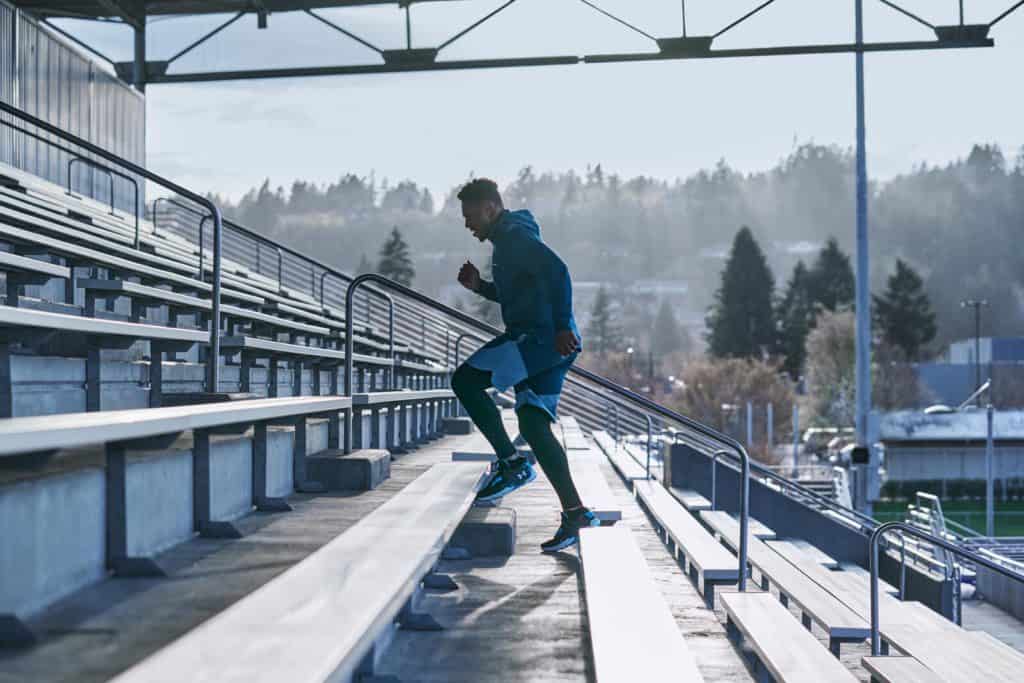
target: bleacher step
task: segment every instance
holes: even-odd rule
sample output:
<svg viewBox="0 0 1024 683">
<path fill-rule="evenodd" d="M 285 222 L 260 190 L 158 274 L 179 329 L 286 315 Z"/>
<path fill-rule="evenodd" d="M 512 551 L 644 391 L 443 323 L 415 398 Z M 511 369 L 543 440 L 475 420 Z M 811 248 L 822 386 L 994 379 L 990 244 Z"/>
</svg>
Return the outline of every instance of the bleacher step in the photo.
<svg viewBox="0 0 1024 683">
<path fill-rule="evenodd" d="M 948 683 L 946 679 L 929 669 L 912 657 L 898 656 L 881 656 L 877 657 L 862 657 L 862 665 L 871 675 L 872 683 Z"/>
<path fill-rule="evenodd" d="M 630 683 L 640 681 L 651 683 L 684 681 L 699 683 L 703 678 L 666 602 L 652 578 L 648 565 L 632 537 L 632 532 L 623 526 L 582 529 L 579 548 L 595 678 L 598 683 Z"/>
<path fill-rule="evenodd" d="M 832 657 L 811 632 L 800 625 L 783 605 L 771 593 L 736 592 L 722 594 L 720 600 L 727 614 L 727 630 L 731 638 L 738 640 L 741 634 L 756 655 L 755 669 L 763 681 L 762 666 L 777 683 L 853 683 L 857 680 L 837 658 Z"/>
<path fill-rule="evenodd" d="M 389 451 L 381 449 L 362 449 L 346 454 L 340 449 L 326 449 L 306 457 L 308 471 L 311 479 L 323 484 L 328 491 L 365 491 L 375 489 L 390 477 L 391 455 Z"/>
<path fill-rule="evenodd" d="M 506 507 L 473 507 L 466 514 L 449 541 L 449 548 L 466 550 L 467 558 L 506 556 L 514 554 L 516 539 L 516 514 L 514 509 Z"/>
</svg>

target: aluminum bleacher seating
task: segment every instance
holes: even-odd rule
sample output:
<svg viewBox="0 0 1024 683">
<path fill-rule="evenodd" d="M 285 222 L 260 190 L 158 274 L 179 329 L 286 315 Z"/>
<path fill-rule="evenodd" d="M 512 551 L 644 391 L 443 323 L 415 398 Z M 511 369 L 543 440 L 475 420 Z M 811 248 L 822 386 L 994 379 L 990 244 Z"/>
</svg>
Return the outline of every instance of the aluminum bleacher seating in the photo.
<svg viewBox="0 0 1024 683">
<path fill-rule="evenodd" d="M 483 463 L 454 463 L 435 464 L 407 487 L 335 539 L 264 586 L 115 679 L 119 683 L 195 680 L 354 680 L 361 674 L 372 674 L 374 662 L 400 622 L 410 617 L 412 598 L 472 502 L 488 467 Z"/>
<path fill-rule="evenodd" d="M 582 529 L 579 547 L 595 677 L 598 682 L 637 681 L 685 681 L 700 682 L 704 679 L 672 615 L 651 576 L 647 564 L 625 526 Z"/>
<path fill-rule="evenodd" d="M 791 602 L 801 611 L 804 626 L 809 629 L 812 623 L 818 624 L 827 634 L 829 639 L 829 649 L 838 657 L 841 644 L 847 642 L 862 642 L 869 634 L 867 621 L 773 551 L 760 539 L 753 537 L 749 539 L 749 563 L 760 573 L 762 589 L 768 591 L 770 584 L 776 587 L 785 606 Z M 734 549 L 738 546 L 739 525 L 728 513 L 721 511 L 702 511 L 700 516 L 718 535 L 726 545 Z"/>
</svg>

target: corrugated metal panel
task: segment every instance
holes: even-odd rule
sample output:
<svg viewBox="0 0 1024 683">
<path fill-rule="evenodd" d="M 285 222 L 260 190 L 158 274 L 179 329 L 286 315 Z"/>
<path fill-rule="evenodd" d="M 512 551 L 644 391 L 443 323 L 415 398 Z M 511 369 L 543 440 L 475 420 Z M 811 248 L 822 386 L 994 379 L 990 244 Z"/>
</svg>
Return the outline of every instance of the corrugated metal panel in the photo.
<svg viewBox="0 0 1024 683">
<path fill-rule="evenodd" d="M 5 62 L 0 61 L 0 85 L 25 111 L 99 145 L 140 165 L 144 164 L 145 114 L 144 98 L 77 50 L 23 14 L 19 16 L 4 4 L 0 4 L 0 35 L 13 35 L 17 30 L 17 40 L 3 40 L 3 46 L 11 45 L 10 73 L 4 71 Z M 17 139 L 7 146 L 15 150 L 2 159 L 22 169 L 62 185 L 68 183 L 68 163 L 72 156 L 40 141 L 28 139 Z M 109 175 L 88 165 L 75 164 L 73 182 L 74 190 L 105 202 L 110 200 Z M 135 198 L 133 187 L 122 179 L 115 179 L 115 202 L 120 209 L 134 211 Z M 57 138 L 44 133 L 44 137 L 60 143 Z M 11 23 L 10 29 L 3 23 L 5 19 Z M 144 193 L 144 186 L 140 184 L 140 195 Z"/>
<path fill-rule="evenodd" d="M 16 46 L 16 13 L 13 7 L 0 1 L 0 100 L 10 104 L 15 104 L 15 96 L 16 72 L 15 68 Z M 14 165 L 16 161 L 15 156 L 13 131 L 0 125 L 0 162 Z M 9 121 L 11 117 L 4 117 L 4 121 Z"/>
</svg>

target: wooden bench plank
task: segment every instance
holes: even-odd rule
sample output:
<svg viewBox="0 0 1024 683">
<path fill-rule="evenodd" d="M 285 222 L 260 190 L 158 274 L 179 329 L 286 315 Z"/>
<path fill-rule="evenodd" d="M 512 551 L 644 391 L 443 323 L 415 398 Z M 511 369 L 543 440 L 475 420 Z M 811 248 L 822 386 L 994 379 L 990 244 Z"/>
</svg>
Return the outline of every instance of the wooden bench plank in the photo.
<svg viewBox="0 0 1024 683">
<path fill-rule="evenodd" d="M 343 410 L 352 406 L 349 397 L 330 396 L 326 397 L 294 397 L 246 400 L 173 407 L 104 411 L 28 417 L 19 417 L 0 420 L 0 457 L 29 452 L 55 450 L 111 442 L 140 439 L 166 434 L 226 425 L 277 419 L 306 414 L 317 414 Z"/>
<path fill-rule="evenodd" d="M 233 335 L 222 337 L 221 342 L 222 352 L 234 353 L 242 351 L 256 352 L 267 357 L 319 358 L 344 363 L 345 351 L 275 341 L 246 336 Z M 353 354 L 353 362 L 361 364 L 391 367 L 392 363 L 391 359 L 359 354 Z"/>
<path fill-rule="evenodd" d="M 948 679 L 943 678 L 911 657 L 889 656 L 882 656 L 878 657 L 863 657 L 861 661 L 864 667 L 872 676 L 872 680 L 881 683 L 947 683 Z"/>
<path fill-rule="evenodd" d="M 710 501 L 695 491 L 673 487 L 668 490 L 686 509 L 692 512 L 697 512 L 711 509 Z"/>
<path fill-rule="evenodd" d="M 700 523 L 694 516 L 684 509 L 659 482 L 651 480 L 639 480 L 634 482 L 635 490 L 647 509 L 674 543 L 678 551 L 685 557 L 688 572 L 697 585 L 709 608 L 713 608 L 715 585 L 730 584 L 737 582 L 739 576 L 738 559 L 722 546 Z"/>
<path fill-rule="evenodd" d="M 860 642 L 869 636 L 869 628 L 866 620 L 767 546 L 762 540 L 753 537 L 748 540 L 748 561 L 762 574 L 762 588 L 767 589 L 764 580 L 770 581 L 787 600 L 796 604 L 803 613 L 805 627 L 812 621 L 828 633 L 832 652 L 838 656 L 840 644 L 844 642 Z M 739 522 L 723 511 L 704 511 L 699 514 L 732 549 L 737 549 L 739 537 Z"/>
<path fill-rule="evenodd" d="M 353 406 L 387 405 L 415 401 L 450 399 L 455 397 L 454 392 L 448 389 L 424 390 L 412 390 L 404 389 L 395 391 L 384 392 L 358 393 L 352 396 Z"/>
<path fill-rule="evenodd" d="M 704 680 L 662 595 L 653 581 L 645 561 L 626 526 L 581 529 L 579 546 L 595 678 L 600 683 L 619 683 L 633 681 L 648 683 L 685 681 L 698 682 Z"/>
<path fill-rule="evenodd" d="M 0 306 L 0 326 L 11 328 L 36 328 L 99 336 L 125 337 L 156 341 L 170 341 L 190 343 L 205 343 L 208 339 L 208 335 L 205 331 L 117 321 L 4 306 Z"/>
<path fill-rule="evenodd" d="M 77 263 L 88 262 L 102 267 L 111 268 L 128 273 L 132 273 L 151 280 L 181 286 L 196 291 L 209 292 L 213 289 L 209 284 L 181 274 L 152 267 L 124 258 L 112 255 L 84 246 L 74 244 L 5 224 L 0 221 L 0 239 L 5 239 L 19 243 L 44 248 Z"/>
<path fill-rule="evenodd" d="M 398 494 L 298 564 L 113 680 L 119 683 L 201 681 L 303 681 L 348 680 L 371 649 L 376 638 L 390 630 L 394 619 L 439 557 L 441 551 L 470 506 L 487 469 L 483 463 L 446 463 L 433 466 Z"/>
<path fill-rule="evenodd" d="M 647 479 L 647 471 L 629 455 L 624 449 L 620 447 L 608 433 L 603 431 L 597 431 L 592 434 L 595 441 L 621 477 L 626 480 Z"/>
<path fill-rule="evenodd" d="M 792 618 L 787 609 L 767 593 L 745 593 L 722 593 L 721 601 L 728 616 L 727 627 L 735 638 L 735 628 L 744 635 L 748 643 L 757 655 L 760 662 L 779 683 L 852 683 L 858 679 L 837 660 L 829 656 L 811 633 L 805 630 Z"/>
<path fill-rule="evenodd" d="M 603 523 L 615 523 L 622 519 L 622 512 L 597 462 L 590 458 L 580 457 L 576 454 L 571 454 L 569 458 L 570 471 L 574 483 L 585 505 L 590 508 L 597 518 Z"/>
<path fill-rule="evenodd" d="M 70 275 L 70 269 L 66 267 L 40 260 L 8 252 L 0 251 L 0 271 L 16 271 L 32 273 L 50 277 L 67 279 Z"/>
</svg>

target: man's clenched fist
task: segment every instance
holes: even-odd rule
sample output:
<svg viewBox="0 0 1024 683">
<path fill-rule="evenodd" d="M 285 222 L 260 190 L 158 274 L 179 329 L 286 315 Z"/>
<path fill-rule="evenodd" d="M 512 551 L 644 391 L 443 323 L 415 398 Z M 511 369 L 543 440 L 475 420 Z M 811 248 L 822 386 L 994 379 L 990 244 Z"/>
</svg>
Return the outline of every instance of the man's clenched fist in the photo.
<svg viewBox="0 0 1024 683">
<path fill-rule="evenodd" d="M 569 356 L 577 350 L 579 345 L 579 341 L 574 333 L 570 330 L 563 330 L 556 333 L 555 343 L 555 347 L 558 353 L 562 356 Z"/>
<path fill-rule="evenodd" d="M 457 279 L 462 285 L 471 291 L 476 292 L 480 285 L 481 280 L 479 271 L 476 266 L 467 260 L 461 267 Z"/>
</svg>

